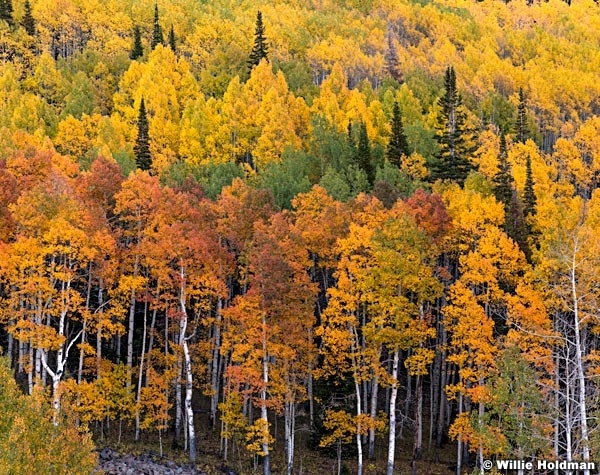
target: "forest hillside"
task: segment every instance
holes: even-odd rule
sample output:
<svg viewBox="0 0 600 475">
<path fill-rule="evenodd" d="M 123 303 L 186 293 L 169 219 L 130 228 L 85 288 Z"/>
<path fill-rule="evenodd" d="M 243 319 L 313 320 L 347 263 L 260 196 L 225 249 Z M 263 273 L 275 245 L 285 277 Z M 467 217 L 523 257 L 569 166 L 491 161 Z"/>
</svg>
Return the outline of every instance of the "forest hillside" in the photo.
<svg viewBox="0 0 600 475">
<path fill-rule="evenodd" d="M 81 473 L 94 464 L 93 446 L 140 447 L 226 473 L 436 473 L 481 471 L 488 459 L 592 461 L 600 446 L 599 417 L 600 325 L 600 7 L 594 1 L 330 0 L 265 1 L 129 0 L 0 0 L 0 345 L 7 361 L 1 368 L 0 405 L 0 439 L 0 473 L 36 463 L 36 473 L 76 473 L 56 460 L 56 443 L 81 447 Z"/>
</svg>

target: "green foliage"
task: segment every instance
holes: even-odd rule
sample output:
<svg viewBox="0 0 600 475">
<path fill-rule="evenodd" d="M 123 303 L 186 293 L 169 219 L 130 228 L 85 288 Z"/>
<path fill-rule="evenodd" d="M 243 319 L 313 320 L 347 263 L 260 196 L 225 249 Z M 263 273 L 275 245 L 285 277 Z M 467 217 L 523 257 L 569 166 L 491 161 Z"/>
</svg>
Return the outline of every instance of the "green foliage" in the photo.
<svg viewBox="0 0 600 475">
<path fill-rule="evenodd" d="M 0 475 L 18 475 L 26 473 L 64 475 L 87 475 L 92 473 L 96 465 L 96 458 L 91 438 L 84 427 L 76 428 L 74 419 L 64 412 L 57 424 L 53 424 L 50 416 L 51 410 L 45 399 L 44 395 L 38 392 L 31 396 L 24 396 L 19 390 L 12 376 L 8 360 L 3 357 L 0 362 Z"/>
<path fill-rule="evenodd" d="M 472 142 L 471 131 L 467 128 L 466 117 L 456 85 L 456 76 L 454 68 L 450 66 L 446 70 L 444 83 L 445 91 L 443 96 L 439 99 L 438 104 L 440 111 L 437 118 L 436 137 L 440 147 L 437 157 L 437 161 L 431 165 L 431 175 L 434 180 L 439 179 L 453 181 L 463 184 L 468 174 L 474 167 L 471 161 L 470 156 L 474 149 Z"/>
<path fill-rule="evenodd" d="M 22 24 L 26 32 L 31 36 L 36 36 L 36 22 L 32 14 L 31 7 L 29 0 L 25 0 L 24 7 L 24 13 L 22 21 Z"/>
<path fill-rule="evenodd" d="M 306 153 L 295 151 L 287 148 L 283 155 L 282 163 L 270 163 L 265 170 L 261 171 L 258 177 L 258 187 L 270 190 L 277 206 L 281 209 L 291 209 L 291 201 L 297 194 L 308 192 L 312 185 L 309 178 L 314 167 L 314 158 Z"/>
<path fill-rule="evenodd" d="M 393 108 L 393 115 L 391 121 L 391 134 L 386 152 L 386 157 L 390 163 L 400 168 L 401 166 L 403 157 L 408 156 L 410 153 L 406 136 L 404 130 L 400 108 L 396 101 Z"/>
<path fill-rule="evenodd" d="M 175 33 L 172 24 L 169 31 L 168 44 L 172 51 L 176 53 L 177 51 L 177 43 Z"/>
<path fill-rule="evenodd" d="M 268 48 L 265 33 L 265 29 L 262 17 L 262 12 L 259 10 L 256 17 L 256 23 L 254 37 L 254 44 L 248 62 L 251 69 L 259 64 L 264 59 L 268 59 Z"/>
<path fill-rule="evenodd" d="M 515 131 L 515 140 L 521 143 L 525 143 L 529 137 L 529 134 L 527 120 L 527 109 L 526 98 L 522 87 L 519 87 L 519 99 L 517 112 L 517 116 L 514 127 Z"/>
<path fill-rule="evenodd" d="M 375 177 L 375 168 L 373 164 L 371 145 L 367 132 L 366 126 L 362 121 L 358 128 L 358 140 L 355 155 L 355 163 L 361 171 L 363 171 L 367 178 L 369 185 L 372 185 Z"/>
<path fill-rule="evenodd" d="M 331 197 L 339 201 L 345 202 L 352 196 L 352 192 L 347 180 L 345 174 L 338 172 L 334 167 L 330 165 L 318 184 L 323 187 Z"/>
<path fill-rule="evenodd" d="M 149 124 L 145 107 L 144 98 L 142 98 L 140 104 L 137 125 L 137 134 L 136 143 L 134 147 L 134 150 L 137 167 L 143 170 L 149 170 L 152 163 L 152 159 L 150 149 Z"/>
<path fill-rule="evenodd" d="M 524 208 L 524 212 L 525 216 L 531 215 L 535 215 L 536 211 L 537 199 L 533 188 L 534 184 L 533 175 L 531 164 L 531 157 L 528 155 L 526 159 L 526 178 L 523 195 Z"/>
<path fill-rule="evenodd" d="M 91 115 L 94 111 L 96 102 L 95 99 L 95 89 L 89 77 L 82 72 L 77 72 L 72 81 L 70 91 L 65 98 L 66 103 L 61 115 L 63 117 L 71 115 L 80 120 L 84 114 Z"/>
<path fill-rule="evenodd" d="M 210 199 L 215 200 L 221 192 L 224 187 L 231 185 L 235 178 L 244 178 L 244 171 L 240 164 L 233 162 L 227 162 L 220 164 L 210 164 L 196 168 L 192 168 L 191 173 L 201 186 L 205 193 Z"/>
<path fill-rule="evenodd" d="M 502 434 L 498 442 L 502 443 L 502 455 L 507 458 L 526 459 L 549 453 L 551 449 L 548 434 L 550 430 L 548 408 L 537 385 L 541 384 L 535 371 L 530 363 L 523 357 L 518 348 L 510 347 L 502 353 L 499 363 L 498 372 L 492 381 L 490 410 L 487 416 L 487 424 L 495 429 L 491 434 Z"/>
<path fill-rule="evenodd" d="M 133 32 L 133 45 L 129 57 L 133 60 L 137 60 L 143 56 L 143 47 L 141 37 L 141 31 L 139 26 L 135 24 Z"/>
<path fill-rule="evenodd" d="M 157 3 L 155 4 L 154 17 L 153 28 L 151 44 L 151 49 L 153 50 L 160 44 L 164 44 L 164 39 L 162 27 L 160 24 L 159 12 Z"/>
<path fill-rule="evenodd" d="M 13 15 L 13 9 L 12 0 L 0 0 L 0 20 L 4 20 L 10 25 L 12 25 L 14 20 Z"/>
</svg>

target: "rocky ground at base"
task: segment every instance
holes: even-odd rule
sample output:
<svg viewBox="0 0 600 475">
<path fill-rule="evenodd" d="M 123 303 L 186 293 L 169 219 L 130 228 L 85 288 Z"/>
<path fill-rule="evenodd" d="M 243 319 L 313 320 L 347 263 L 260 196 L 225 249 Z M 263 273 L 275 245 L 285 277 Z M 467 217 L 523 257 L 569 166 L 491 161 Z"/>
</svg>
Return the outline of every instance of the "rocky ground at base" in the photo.
<svg viewBox="0 0 600 475">
<path fill-rule="evenodd" d="M 179 465 L 174 462 L 151 453 L 145 453 L 136 456 L 128 454 L 122 454 L 110 448 L 105 448 L 98 451 L 99 466 L 99 470 L 106 475 L 207 475 L 188 464 L 186 465 Z"/>
</svg>

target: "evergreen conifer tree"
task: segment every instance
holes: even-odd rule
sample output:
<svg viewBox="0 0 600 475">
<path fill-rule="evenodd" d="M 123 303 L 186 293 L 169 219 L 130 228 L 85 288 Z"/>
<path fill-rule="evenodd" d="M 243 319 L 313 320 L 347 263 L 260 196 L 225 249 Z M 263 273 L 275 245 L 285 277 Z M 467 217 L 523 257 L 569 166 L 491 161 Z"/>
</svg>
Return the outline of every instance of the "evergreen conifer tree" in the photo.
<svg viewBox="0 0 600 475">
<path fill-rule="evenodd" d="M 533 188 L 534 184 L 531 165 L 531 158 L 527 155 L 526 164 L 526 179 L 524 187 L 524 193 L 523 197 L 524 207 L 524 215 L 527 216 L 536 214 L 537 199 Z"/>
<path fill-rule="evenodd" d="M 347 140 L 350 147 L 354 154 L 355 154 L 356 150 L 356 144 L 354 138 L 354 133 L 352 121 L 351 120 L 348 122 L 347 129 Z"/>
<path fill-rule="evenodd" d="M 407 139 L 404 131 L 400 108 L 396 101 L 393 108 L 393 114 L 391 122 L 391 135 L 386 152 L 386 156 L 390 163 L 400 168 L 402 163 L 402 158 L 410 155 Z"/>
<path fill-rule="evenodd" d="M 169 46 L 175 54 L 177 52 L 176 39 L 176 38 L 172 24 L 169 31 L 168 42 Z"/>
<path fill-rule="evenodd" d="M 511 173 L 510 166 L 507 160 L 507 152 L 506 139 L 504 133 L 500 137 L 500 143 L 498 171 L 493 178 L 494 186 L 494 195 L 496 196 L 497 200 L 504 204 L 506 210 L 507 209 L 512 199 L 514 185 L 514 181 Z"/>
<path fill-rule="evenodd" d="M 133 32 L 134 40 L 132 49 L 130 53 L 130 59 L 135 60 L 143 56 L 143 47 L 141 37 L 141 33 L 140 29 L 138 25 L 136 25 Z"/>
<path fill-rule="evenodd" d="M 9 25 L 13 25 L 13 9 L 12 0 L 0 0 L 0 20 L 6 21 Z"/>
<path fill-rule="evenodd" d="M 140 105 L 137 125 L 138 131 L 134 150 L 137 167 L 144 170 L 149 170 L 151 166 L 151 157 L 149 139 L 149 124 L 143 96 L 140 103 Z"/>
<path fill-rule="evenodd" d="M 526 111 L 527 113 L 526 98 L 521 86 L 519 89 L 519 101 L 517 113 L 517 118 L 515 123 L 516 141 L 521 143 L 525 143 L 529 136 L 527 125 L 527 118 Z"/>
<path fill-rule="evenodd" d="M 257 15 L 256 24 L 254 36 L 254 45 L 248 61 L 249 63 L 250 69 L 259 64 L 262 59 L 268 59 L 268 48 L 265 35 L 265 30 L 262 18 L 262 13 L 258 10 Z"/>
<path fill-rule="evenodd" d="M 504 228 L 508 236 L 514 240 L 529 259 L 530 253 L 527 242 L 527 238 L 528 232 L 525 224 L 522 207 L 518 200 L 510 165 L 507 159 L 507 148 L 505 135 L 503 133 L 500 138 L 500 145 L 498 171 L 493 178 L 494 187 L 493 191 L 498 201 L 504 205 L 505 215 L 505 223 Z"/>
<path fill-rule="evenodd" d="M 462 102 L 456 86 L 456 77 L 453 67 L 449 66 L 445 72 L 445 92 L 438 102 L 441 109 L 438 118 L 436 129 L 436 136 L 440 149 L 437 155 L 438 161 L 431 166 L 431 176 L 433 180 L 438 179 L 455 181 L 462 185 L 468 174 L 474 167 L 468 156 L 475 150 L 472 144 L 473 132 L 466 127 L 466 115 L 462 106 Z"/>
<path fill-rule="evenodd" d="M 36 23 L 34 18 L 32 14 L 31 6 L 29 0 L 25 0 L 24 7 L 24 14 L 22 22 L 23 27 L 30 36 L 36 36 Z"/>
<path fill-rule="evenodd" d="M 375 170 L 372 163 L 371 151 L 371 147 L 365 123 L 361 122 L 359 126 L 359 130 L 358 143 L 356 147 L 355 157 L 355 161 L 359 168 L 364 171 L 371 186 L 373 184 L 375 176 Z"/>
<path fill-rule="evenodd" d="M 153 29 L 153 34 L 151 44 L 152 51 L 160 44 L 164 44 L 164 40 L 162 28 L 160 24 L 158 6 L 155 2 L 154 22 Z"/>
</svg>

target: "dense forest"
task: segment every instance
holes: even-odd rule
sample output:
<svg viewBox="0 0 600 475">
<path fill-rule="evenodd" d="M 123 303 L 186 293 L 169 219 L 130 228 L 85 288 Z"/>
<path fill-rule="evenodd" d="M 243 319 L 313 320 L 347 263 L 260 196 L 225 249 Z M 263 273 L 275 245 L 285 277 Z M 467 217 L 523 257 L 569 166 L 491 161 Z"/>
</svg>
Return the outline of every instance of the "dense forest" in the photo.
<svg viewBox="0 0 600 475">
<path fill-rule="evenodd" d="M 591 461 L 600 446 L 600 299 L 600 7 L 592 1 L 334 0 L 244 1 L 211 0 L 0 0 L 0 345 L 6 358 L 0 363 L 0 473 L 90 474 L 95 464 L 94 445 L 145 444 L 200 465 L 210 456 L 241 473 L 321 473 L 395 474 L 401 457 L 412 474 L 425 473 L 421 459 L 436 463 L 448 453 L 455 474 L 483 471 L 483 459 Z"/>
</svg>

